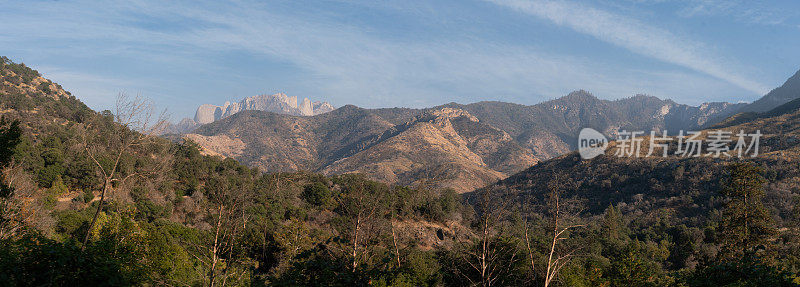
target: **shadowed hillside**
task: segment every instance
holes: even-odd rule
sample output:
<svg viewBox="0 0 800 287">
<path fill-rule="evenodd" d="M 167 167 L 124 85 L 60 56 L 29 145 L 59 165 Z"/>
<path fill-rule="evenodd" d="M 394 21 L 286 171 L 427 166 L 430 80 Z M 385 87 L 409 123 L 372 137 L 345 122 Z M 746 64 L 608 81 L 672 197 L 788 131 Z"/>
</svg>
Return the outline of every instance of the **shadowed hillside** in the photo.
<svg viewBox="0 0 800 287">
<path fill-rule="evenodd" d="M 252 111 L 243 112 L 200 128 L 185 137 L 198 143 L 206 153 L 235 158 L 246 164 L 268 171 L 310 170 L 331 174 L 358 172 L 377 180 L 404 185 L 427 185 L 454 189 L 462 193 L 492 183 L 542 160 L 563 154 L 573 149 L 578 131 L 583 127 L 593 127 L 611 136 L 619 130 L 694 129 L 706 124 L 710 116 L 731 114 L 742 105 L 713 103 L 692 107 L 648 96 L 640 96 L 612 101 L 598 99 L 585 91 L 577 91 L 559 99 L 529 106 L 498 102 L 482 102 L 468 105 L 452 104 L 426 109 L 363 109 L 353 106 L 346 106 L 328 113 L 311 117 L 299 117 Z"/>
</svg>

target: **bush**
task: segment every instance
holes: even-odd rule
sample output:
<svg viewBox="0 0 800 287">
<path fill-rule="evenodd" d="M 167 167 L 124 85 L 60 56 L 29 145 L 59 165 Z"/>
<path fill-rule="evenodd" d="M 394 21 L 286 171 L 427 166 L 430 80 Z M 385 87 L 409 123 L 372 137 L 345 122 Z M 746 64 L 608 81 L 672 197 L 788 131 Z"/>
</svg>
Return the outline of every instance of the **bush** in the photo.
<svg viewBox="0 0 800 287">
<path fill-rule="evenodd" d="M 302 198 L 308 203 L 316 206 L 320 206 L 325 205 L 330 201 L 332 194 L 330 189 L 324 184 L 320 182 L 316 182 L 306 186 L 302 194 Z"/>
<path fill-rule="evenodd" d="M 88 203 L 92 201 L 94 198 L 94 194 L 90 191 L 84 191 L 83 194 L 83 201 L 84 203 Z"/>
</svg>

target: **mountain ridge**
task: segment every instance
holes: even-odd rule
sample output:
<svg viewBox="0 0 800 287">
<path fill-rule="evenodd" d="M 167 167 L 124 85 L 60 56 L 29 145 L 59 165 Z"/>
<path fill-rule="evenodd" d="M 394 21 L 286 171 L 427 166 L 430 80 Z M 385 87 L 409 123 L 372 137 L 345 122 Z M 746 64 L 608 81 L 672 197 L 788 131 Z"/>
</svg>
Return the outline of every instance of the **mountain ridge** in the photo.
<svg viewBox="0 0 800 287">
<path fill-rule="evenodd" d="M 772 90 L 762 97 L 750 104 L 744 107 L 740 112 L 766 112 L 795 99 L 800 98 L 800 69 L 794 75 L 789 78 L 780 86 Z"/>
<path fill-rule="evenodd" d="M 566 174 L 575 183 L 575 187 L 565 192 L 564 197 L 583 202 L 588 216 L 601 214 L 610 205 L 619 207 L 623 213 L 656 206 L 679 217 L 689 214 L 704 214 L 713 206 L 692 204 L 698 202 L 712 202 L 726 163 L 741 160 L 734 157 L 726 158 L 676 156 L 671 152 L 669 157 L 618 157 L 612 152 L 616 142 L 611 142 L 605 153 L 593 159 L 585 160 L 575 151 L 541 162 L 495 183 L 464 195 L 472 200 L 483 191 L 502 190 L 508 196 L 516 198 L 533 197 L 543 201 L 548 186 L 553 177 Z M 800 177 L 800 168 L 794 163 L 800 156 L 800 98 L 762 113 L 740 113 L 723 122 L 702 130 L 699 138 L 703 139 L 713 130 L 723 130 L 735 135 L 739 131 L 750 133 L 758 130 L 761 134 L 758 156 L 741 159 L 752 161 L 763 168 L 773 181 L 767 188 L 767 196 L 773 199 L 768 202 L 783 216 L 792 212 L 791 199 L 800 196 L 796 188 L 791 188 Z M 642 150 L 646 150 L 647 138 L 642 143 Z M 676 147 L 674 141 L 670 146 L 670 151 L 674 151 Z"/>
<path fill-rule="evenodd" d="M 199 128 L 194 132 L 183 137 L 206 143 L 201 145 L 206 153 L 230 157 L 266 171 L 308 170 L 330 174 L 359 172 L 378 180 L 405 185 L 430 185 L 465 192 L 497 181 L 539 162 L 574 150 L 580 127 L 592 127 L 612 137 L 618 130 L 697 129 L 712 115 L 732 114 L 743 104 L 711 103 L 700 106 L 688 106 L 650 96 L 641 95 L 615 100 L 600 100 L 587 91 L 576 91 L 560 98 L 534 105 L 524 105 L 493 101 L 465 104 L 450 103 L 426 109 L 394 108 L 368 109 L 347 105 L 327 113 L 305 117 L 258 111 L 244 111 Z M 243 151 L 234 153 L 220 149 L 213 139 L 244 143 Z"/>
</svg>

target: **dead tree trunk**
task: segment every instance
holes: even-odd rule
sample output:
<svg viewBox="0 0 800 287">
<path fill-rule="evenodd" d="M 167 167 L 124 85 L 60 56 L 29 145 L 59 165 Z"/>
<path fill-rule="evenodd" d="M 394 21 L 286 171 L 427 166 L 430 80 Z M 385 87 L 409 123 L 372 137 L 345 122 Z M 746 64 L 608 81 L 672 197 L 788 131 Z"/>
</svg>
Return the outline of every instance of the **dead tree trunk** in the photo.
<svg viewBox="0 0 800 287">
<path fill-rule="evenodd" d="M 117 169 L 124 154 L 131 151 L 133 147 L 140 145 L 153 136 L 163 130 L 167 122 L 164 111 L 159 115 L 157 119 L 153 119 L 153 111 L 152 104 L 138 97 L 130 100 L 123 93 L 117 97 L 115 113 L 107 131 L 108 135 L 101 136 L 93 133 L 91 125 L 85 129 L 83 139 L 83 147 L 100 172 L 103 178 L 103 185 L 97 209 L 83 239 L 82 253 L 85 249 L 92 230 L 95 226 L 99 215 L 105 202 L 106 197 L 113 188 L 114 182 L 122 183 L 128 178 L 139 173 L 130 174 L 122 180 L 117 178 Z M 111 166 L 103 166 L 97 158 L 104 153 L 113 152 L 113 162 Z"/>
<path fill-rule="evenodd" d="M 558 274 L 558 273 L 569 261 L 576 249 L 570 250 L 563 255 L 556 257 L 557 246 L 560 241 L 568 239 L 562 235 L 570 229 L 583 226 L 584 225 L 573 225 L 561 227 L 560 222 L 562 215 L 562 209 L 559 192 L 559 187 L 555 186 L 551 186 L 551 211 L 553 215 L 553 222 L 552 239 L 549 251 L 545 276 L 544 286 L 547 287 L 551 284 Z"/>
</svg>

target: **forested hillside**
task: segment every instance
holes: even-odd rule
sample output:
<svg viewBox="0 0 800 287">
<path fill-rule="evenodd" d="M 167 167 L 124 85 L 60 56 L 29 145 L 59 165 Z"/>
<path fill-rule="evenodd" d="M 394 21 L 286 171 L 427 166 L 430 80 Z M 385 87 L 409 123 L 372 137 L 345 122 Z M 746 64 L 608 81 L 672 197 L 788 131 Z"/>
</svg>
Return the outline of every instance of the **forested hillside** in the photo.
<svg viewBox="0 0 800 287">
<path fill-rule="evenodd" d="M 590 160 L 584 160 L 575 152 L 539 164 L 488 187 L 465 195 L 468 201 L 480 207 L 483 196 L 488 196 L 506 204 L 504 211 L 492 210 L 506 217 L 522 219 L 522 226 L 532 225 L 531 230 L 546 230 L 543 215 L 554 211 L 553 198 L 560 199 L 562 222 L 558 230 L 571 226 L 562 247 L 565 251 L 585 255 L 572 262 L 581 275 L 597 269 L 599 278 L 577 277 L 574 282 L 591 285 L 603 282 L 602 277 L 611 277 L 622 285 L 681 285 L 718 286 L 723 285 L 746 286 L 781 285 L 775 282 L 767 283 L 757 281 L 780 273 L 795 274 L 800 270 L 800 167 L 798 163 L 800 156 L 800 110 L 793 101 L 771 111 L 758 114 L 740 114 L 702 133 L 699 139 L 708 139 L 709 133 L 718 129 L 736 134 L 741 131 L 752 133 L 758 130 L 761 134 L 758 156 L 748 155 L 716 158 L 705 155 L 698 157 L 676 156 L 677 142 L 670 142 L 669 157 L 662 158 L 658 149 L 655 156 L 640 158 L 614 155 L 619 142 L 612 142 L 605 154 Z M 643 155 L 649 150 L 649 137 L 644 137 L 641 149 Z M 616 234 L 610 235 L 601 230 L 611 224 Z M 497 232 L 508 232 L 498 227 Z"/>
<path fill-rule="evenodd" d="M 178 144 L 149 135 L 162 123 L 143 100 L 121 97 L 116 111 L 93 112 L 72 96 L 31 69 L 3 58 L 1 91 L 3 188 L 0 228 L 0 283 L 19 286 L 164 285 L 196 286 L 295 285 L 325 277 L 325 281 L 362 284 L 374 280 L 422 285 L 443 280 L 433 251 L 468 238 L 470 231 L 460 224 L 463 210 L 455 193 L 389 186 L 354 175 L 329 177 L 306 173 L 264 174 L 229 159 L 201 155 L 196 145 L 190 142 Z"/>
<path fill-rule="evenodd" d="M 95 112 L 34 70 L 2 58 L 0 94 L 0 163 L 3 167 L 0 200 L 0 282 L 15 286 L 568 286 L 797 286 L 800 261 L 798 257 L 797 163 L 794 142 L 797 111 L 747 122 L 733 128 L 761 127 L 766 135 L 764 154 L 757 159 L 740 162 L 708 159 L 617 159 L 606 155 L 584 162 L 573 153 L 546 161 L 493 186 L 461 196 L 453 191 L 387 185 L 355 174 L 325 176 L 307 172 L 265 173 L 232 160 L 203 154 L 193 141 L 176 143 L 154 136 L 163 125 L 158 112 L 141 99 L 120 97 L 115 111 Z M 382 118 L 402 122 L 404 110 L 384 110 Z M 451 121 L 452 129 L 474 128 L 475 122 L 463 119 Z"/>
</svg>

